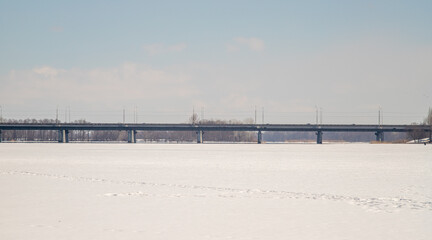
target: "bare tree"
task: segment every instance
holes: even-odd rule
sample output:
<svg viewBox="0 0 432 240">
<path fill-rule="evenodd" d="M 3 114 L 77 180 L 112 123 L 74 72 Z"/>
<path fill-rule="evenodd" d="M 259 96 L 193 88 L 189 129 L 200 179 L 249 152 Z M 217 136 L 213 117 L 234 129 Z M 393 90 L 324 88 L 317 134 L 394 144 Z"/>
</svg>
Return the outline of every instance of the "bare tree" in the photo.
<svg viewBox="0 0 432 240">
<path fill-rule="evenodd" d="M 410 128 L 408 130 L 407 134 L 409 138 L 415 141 L 419 142 L 421 138 L 422 139 L 427 137 L 427 136 L 426 132 L 421 128 L 420 129 L 421 125 L 422 124 L 412 123 Z"/>
<path fill-rule="evenodd" d="M 429 142 L 432 143 L 432 108 L 429 108 L 427 117 L 425 118 L 424 123 L 424 124 L 429 126 Z"/>
<path fill-rule="evenodd" d="M 199 120 L 198 115 L 197 113 L 193 113 L 189 119 L 189 123 L 194 124 L 198 123 Z"/>
</svg>

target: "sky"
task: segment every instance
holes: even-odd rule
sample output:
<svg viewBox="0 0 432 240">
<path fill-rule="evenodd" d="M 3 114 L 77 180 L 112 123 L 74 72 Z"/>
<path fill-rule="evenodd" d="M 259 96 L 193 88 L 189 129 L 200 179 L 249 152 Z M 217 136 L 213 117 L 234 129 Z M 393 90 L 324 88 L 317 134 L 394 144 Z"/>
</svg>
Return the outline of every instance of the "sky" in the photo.
<svg viewBox="0 0 432 240">
<path fill-rule="evenodd" d="M 0 0 L 0 111 L 3 118 L 55 118 L 58 108 L 60 121 L 84 119 L 94 122 L 123 122 L 123 108 L 127 122 L 186 122 L 194 111 L 203 119 L 243 120 L 250 119 L 259 123 L 315 123 L 318 109 L 322 123 L 334 124 L 339 123 L 374 124 L 378 123 L 378 112 L 381 107 L 384 123 L 405 124 L 422 121 L 432 103 L 432 1 L 369 0 L 355 1 L 223 1 L 15 1 Z"/>
</svg>

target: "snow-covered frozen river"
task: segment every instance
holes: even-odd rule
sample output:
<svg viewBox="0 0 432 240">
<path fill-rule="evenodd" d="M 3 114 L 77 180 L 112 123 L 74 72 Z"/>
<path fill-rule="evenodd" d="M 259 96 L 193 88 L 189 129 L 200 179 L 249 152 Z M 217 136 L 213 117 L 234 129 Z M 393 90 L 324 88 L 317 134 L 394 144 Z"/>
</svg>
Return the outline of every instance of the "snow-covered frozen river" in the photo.
<svg viewBox="0 0 432 240">
<path fill-rule="evenodd" d="M 221 239 L 406 239 L 432 239 L 432 145 L 340 144 L 158 144 L 76 144 L 0 143 L 0 239 Z"/>
</svg>

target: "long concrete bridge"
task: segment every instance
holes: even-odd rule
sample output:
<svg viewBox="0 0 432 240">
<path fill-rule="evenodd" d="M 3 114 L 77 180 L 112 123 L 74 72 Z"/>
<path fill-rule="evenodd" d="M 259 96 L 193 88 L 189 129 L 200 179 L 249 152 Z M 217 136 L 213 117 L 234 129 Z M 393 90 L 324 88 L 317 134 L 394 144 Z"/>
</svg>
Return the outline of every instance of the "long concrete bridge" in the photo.
<svg viewBox="0 0 432 240">
<path fill-rule="evenodd" d="M 136 143 L 136 135 L 137 131 L 192 131 L 197 133 L 197 143 L 203 143 L 204 137 L 204 133 L 210 131 L 248 131 L 257 133 L 257 142 L 262 144 L 262 132 L 278 131 L 279 132 L 315 132 L 317 137 L 316 144 L 321 144 L 323 140 L 323 132 L 370 132 L 375 134 L 377 141 L 384 141 L 384 133 L 389 132 L 399 132 L 422 131 L 429 135 L 429 140 L 431 135 L 432 129 L 430 125 L 375 125 L 341 124 L 324 124 L 320 125 L 312 124 L 146 124 L 148 123 L 134 124 L 86 123 L 85 124 L 69 123 L 50 124 L 6 123 L 0 123 L 0 143 L 2 130 L 54 130 L 58 131 L 58 142 L 65 143 L 69 142 L 69 131 L 80 130 L 97 131 L 102 130 L 128 131 L 128 143 Z"/>
</svg>

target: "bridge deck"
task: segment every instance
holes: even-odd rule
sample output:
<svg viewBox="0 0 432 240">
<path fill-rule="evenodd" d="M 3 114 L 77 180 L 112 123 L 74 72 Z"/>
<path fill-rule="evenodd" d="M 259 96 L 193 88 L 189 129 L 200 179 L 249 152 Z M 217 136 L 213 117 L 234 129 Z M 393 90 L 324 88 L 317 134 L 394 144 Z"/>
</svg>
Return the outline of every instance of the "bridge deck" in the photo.
<svg viewBox="0 0 432 240">
<path fill-rule="evenodd" d="M 90 130 L 94 131 L 99 130 L 120 130 L 157 131 L 244 131 L 299 131 L 346 132 L 406 132 L 414 130 L 422 130 L 427 132 L 431 132 L 431 127 L 427 125 L 380 125 L 344 124 L 324 124 L 320 125 L 310 124 L 165 124 L 151 123 L 129 124 L 96 123 L 76 124 L 69 123 L 51 124 L 37 124 L 15 123 L 0 123 L 0 130 Z"/>
</svg>

